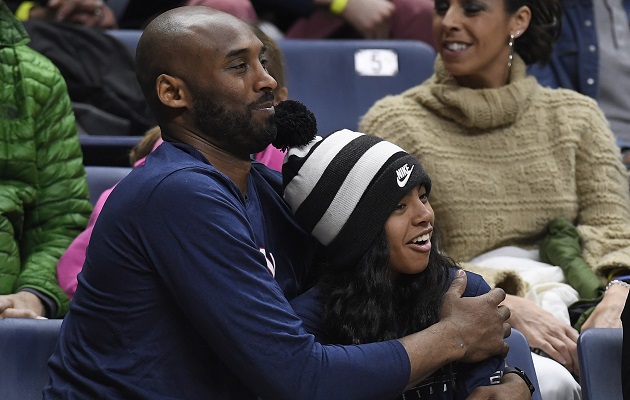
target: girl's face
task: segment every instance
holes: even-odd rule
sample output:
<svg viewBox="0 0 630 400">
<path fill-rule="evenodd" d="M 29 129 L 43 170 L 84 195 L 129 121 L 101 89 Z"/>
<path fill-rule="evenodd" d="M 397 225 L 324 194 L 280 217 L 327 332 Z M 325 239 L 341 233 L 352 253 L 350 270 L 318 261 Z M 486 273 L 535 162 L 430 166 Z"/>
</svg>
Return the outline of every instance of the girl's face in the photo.
<svg viewBox="0 0 630 400">
<path fill-rule="evenodd" d="M 424 186 L 418 186 L 410 191 L 399 203 L 385 224 L 385 231 L 390 250 L 390 267 L 393 273 L 414 274 L 423 272 L 427 267 L 432 244 L 430 240 L 432 235 L 434 222 L 434 212 L 429 203 L 428 195 Z"/>
<path fill-rule="evenodd" d="M 509 40 L 511 34 L 517 37 L 523 33 L 529 22 L 530 12 L 528 7 L 522 7 L 512 16 L 505 11 L 505 0 L 435 0 L 435 8 L 433 20 L 433 30 L 436 48 L 443 60 L 446 70 L 457 79 L 460 85 L 473 88 L 490 88 L 502 86 L 507 83 L 509 74 L 508 57 L 510 53 Z"/>
</svg>

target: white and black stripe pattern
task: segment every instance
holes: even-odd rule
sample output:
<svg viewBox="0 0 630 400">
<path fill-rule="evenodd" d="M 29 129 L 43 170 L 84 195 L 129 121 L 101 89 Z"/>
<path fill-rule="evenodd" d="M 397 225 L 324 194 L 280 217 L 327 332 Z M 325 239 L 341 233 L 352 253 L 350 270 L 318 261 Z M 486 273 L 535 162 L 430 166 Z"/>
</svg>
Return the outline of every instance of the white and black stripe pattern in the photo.
<svg viewBox="0 0 630 400">
<path fill-rule="evenodd" d="M 289 150 L 283 169 L 283 176 L 285 188 L 284 196 L 301 226 L 327 247 L 332 263 L 352 261 L 356 255 L 365 251 L 384 224 L 399 200 L 412 188 L 420 184 L 426 184 L 430 190 L 430 181 L 417 160 L 398 146 L 374 136 L 345 130 L 333 133 L 324 139 L 318 138 L 305 147 Z M 405 185 L 401 188 L 397 183 L 397 170 L 406 165 L 414 169 Z"/>
</svg>

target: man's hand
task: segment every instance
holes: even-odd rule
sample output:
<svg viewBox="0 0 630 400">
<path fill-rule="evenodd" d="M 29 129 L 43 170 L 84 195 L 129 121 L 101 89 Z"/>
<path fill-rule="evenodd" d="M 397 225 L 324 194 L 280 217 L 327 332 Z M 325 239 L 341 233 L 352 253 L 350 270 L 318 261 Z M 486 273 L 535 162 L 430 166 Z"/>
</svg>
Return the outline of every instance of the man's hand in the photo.
<svg viewBox="0 0 630 400">
<path fill-rule="evenodd" d="M 506 322 L 510 315 L 509 308 L 499 305 L 505 299 L 505 292 L 501 289 L 494 289 L 482 296 L 462 298 L 467 282 L 467 277 L 463 270 L 458 270 L 451 286 L 444 296 L 440 312 L 440 321 L 423 330 L 399 339 L 408 354 L 411 366 L 411 372 L 407 390 L 416 385 L 438 369 L 449 363 L 456 361 L 471 363 L 482 361 L 492 356 L 508 354 L 509 346 L 502 340 L 511 333 L 510 325 Z"/>
<path fill-rule="evenodd" d="M 457 271 L 463 275 L 455 278 L 451 286 L 444 296 L 440 314 L 440 321 L 455 325 L 454 331 L 465 354 L 459 361 L 471 363 L 477 362 L 498 354 L 505 356 L 510 347 L 502 340 L 510 334 L 511 328 L 507 321 L 510 316 L 510 310 L 505 306 L 500 304 L 505 298 L 505 292 L 501 289 L 494 289 L 483 295 L 476 297 L 461 298 L 465 289 L 467 280 L 464 271 Z"/>
<path fill-rule="evenodd" d="M 116 28 L 117 24 L 113 11 L 101 0 L 50 0 L 46 7 L 32 7 L 29 18 L 34 19 L 53 19 L 61 22 L 68 21 L 86 26 L 95 27 L 103 29 Z"/>
<path fill-rule="evenodd" d="M 390 25 L 391 19 L 395 10 L 395 6 L 388 0 L 349 0 L 345 9 L 340 16 L 353 27 L 366 39 L 388 39 L 390 35 Z"/>
<path fill-rule="evenodd" d="M 579 367 L 577 355 L 577 340 L 579 335 L 577 331 L 569 325 L 562 322 L 530 300 L 516 296 L 508 295 L 504 303 L 512 312 L 509 322 L 516 329 L 522 332 L 529 342 L 530 347 L 539 349 L 564 366 L 572 373 L 579 374 Z"/>
<path fill-rule="evenodd" d="M 582 332 L 590 328 L 622 328 L 621 315 L 629 292 L 629 288 L 616 284 L 612 284 L 604 294 L 603 298 L 597 305 L 590 316 L 584 323 L 581 328 Z"/>
<path fill-rule="evenodd" d="M 483 386 L 477 387 L 467 398 L 467 400 L 530 400 L 532 397 L 526 383 L 518 376 L 514 374 L 505 374 L 499 385 Z"/>
<path fill-rule="evenodd" d="M 30 318 L 35 319 L 43 316 L 45 312 L 44 306 L 39 298 L 31 292 L 22 291 L 15 294 L 5 295 L 0 295 L 0 319 L 7 318 Z"/>
</svg>

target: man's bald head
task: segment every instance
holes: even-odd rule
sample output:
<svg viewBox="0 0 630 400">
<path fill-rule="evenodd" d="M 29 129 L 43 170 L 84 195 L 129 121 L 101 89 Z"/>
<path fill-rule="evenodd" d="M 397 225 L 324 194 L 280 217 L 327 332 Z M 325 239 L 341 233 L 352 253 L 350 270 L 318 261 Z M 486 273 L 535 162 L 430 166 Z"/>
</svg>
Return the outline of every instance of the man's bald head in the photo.
<svg viewBox="0 0 630 400">
<path fill-rule="evenodd" d="M 227 30 L 244 29 L 249 32 L 249 26 L 241 20 L 229 14 L 203 6 L 188 6 L 173 9 L 158 16 L 146 27 L 138 43 L 136 54 L 136 76 L 148 103 L 155 112 L 160 104 L 157 98 L 155 87 L 156 80 L 160 74 L 167 74 L 185 79 L 193 68 L 199 64 L 194 60 L 201 56 L 200 51 L 203 45 L 221 39 Z"/>
</svg>

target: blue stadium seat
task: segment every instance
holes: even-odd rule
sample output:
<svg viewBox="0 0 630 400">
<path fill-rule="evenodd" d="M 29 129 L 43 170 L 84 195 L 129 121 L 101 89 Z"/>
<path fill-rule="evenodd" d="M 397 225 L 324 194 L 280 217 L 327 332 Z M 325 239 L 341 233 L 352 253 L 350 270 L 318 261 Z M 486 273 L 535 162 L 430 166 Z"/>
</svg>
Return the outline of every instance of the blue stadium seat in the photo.
<svg viewBox="0 0 630 400">
<path fill-rule="evenodd" d="M 129 2 L 129 0 L 107 0 L 107 5 L 113 12 L 117 20 L 121 18 L 125 11 Z"/>
<path fill-rule="evenodd" d="M 424 81 L 433 73 L 435 54 L 433 48 L 423 42 L 407 40 L 309 40 L 285 39 L 277 42 L 285 57 L 285 72 L 290 98 L 304 103 L 316 115 L 319 134 L 324 136 L 343 128 L 357 130 L 360 117 L 379 99 L 390 94 L 397 94 Z"/>
<path fill-rule="evenodd" d="M 511 335 L 504 340 L 509 344 L 510 348 L 506 361 L 509 366 L 517 367 L 523 370 L 529 377 L 536 389 L 532 397 L 533 400 L 542 400 L 536 372 L 532 359 L 530 347 L 524 335 L 519 331 L 515 329 L 511 329 Z"/>
<path fill-rule="evenodd" d="M 125 45 L 129 51 L 131 55 L 135 58 L 135 54 L 138 41 L 143 31 L 134 29 L 113 29 L 104 31 L 111 36 L 115 37 Z"/>
<path fill-rule="evenodd" d="M 44 319 L 40 320 L 28 319 L 0 319 L 0 399 L 13 400 L 42 400 L 42 390 L 49 380 L 47 362 L 54 350 L 57 340 L 62 321 L 61 319 Z"/>
<path fill-rule="evenodd" d="M 142 139 L 142 136 L 102 136 L 80 135 L 79 140 L 83 154 L 83 165 L 112 166 L 129 167 L 130 163 L 129 158 L 129 153 L 134 146 Z"/>
<path fill-rule="evenodd" d="M 623 400 L 621 377 L 621 373 L 623 333 L 623 328 L 591 328 L 581 333 L 578 339 L 578 356 L 580 368 L 580 381 L 583 400 Z"/>
<path fill-rule="evenodd" d="M 116 184 L 131 171 L 131 167 L 98 166 L 86 166 L 85 168 L 87 176 L 87 180 L 90 198 L 90 202 L 94 205 L 102 193 Z"/>
</svg>

